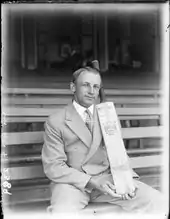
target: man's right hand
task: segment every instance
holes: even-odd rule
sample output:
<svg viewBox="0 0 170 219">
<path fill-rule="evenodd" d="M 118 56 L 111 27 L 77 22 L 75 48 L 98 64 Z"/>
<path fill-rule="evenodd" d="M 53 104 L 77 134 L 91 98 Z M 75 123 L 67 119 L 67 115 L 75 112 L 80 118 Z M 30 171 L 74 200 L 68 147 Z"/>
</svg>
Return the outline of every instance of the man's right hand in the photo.
<svg viewBox="0 0 170 219">
<path fill-rule="evenodd" d="M 122 195 L 116 193 L 116 191 L 115 187 L 112 183 L 108 181 L 102 182 L 100 182 L 100 180 L 94 177 L 91 177 L 91 178 L 88 183 L 87 186 L 88 187 L 93 188 L 98 190 L 102 193 L 108 195 L 109 195 L 115 198 L 122 198 Z"/>
</svg>

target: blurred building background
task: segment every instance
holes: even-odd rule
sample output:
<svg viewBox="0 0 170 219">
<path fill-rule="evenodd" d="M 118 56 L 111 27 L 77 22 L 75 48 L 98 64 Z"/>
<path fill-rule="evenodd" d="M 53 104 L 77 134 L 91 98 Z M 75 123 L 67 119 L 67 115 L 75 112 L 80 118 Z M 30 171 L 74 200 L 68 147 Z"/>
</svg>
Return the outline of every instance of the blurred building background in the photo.
<svg viewBox="0 0 170 219">
<path fill-rule="evenodd" d="M 37 9 L 33 10 L 28 10 L 25 6 L 23 10 L 18 10 L 14 7 L 10 7 L 6 14 L 6 33 L 5 42 L 7 42 L 5 73 L 3 71 L 3 76 L 10 86 L 25 77 L 25 82 L 28 83 L 28 76 L 32 82 L 31 78 L 37 77 L 41 78 L 53 76 L 57 79 L 61 75 L 68 81 L 73 71 L 79 67 L 87 64 L 90 60 L 99 59 L 102 74 L 113 78 L 119 81 L 118 78 L 124 77 L 126 86 L 126 78 L 130 81 L 136 77 L 140 80 L 146 78 L 153 84 L 155 80 L 155 86 L 159 86 L 159 79 L 161 75 L 160 69 L 161 63 L 161 45 L 162 41 L 161 30 L 161 11 L 159 7 L 152 7 L 148 10 L 147 5 L 143 10 L 138 7 L 126 10 L 124 6 L 121 11 L 119 7 L 113 7 L 107 10 L 95 10 L 94 7 L 86 9 L 81 9 L 75 10 L 73 6 L 60 9 L 58 6 L 50 7 L 46 6 L 41 10 Z M 25 86 L 21 82 L 19 86 Z"/>
</svg>

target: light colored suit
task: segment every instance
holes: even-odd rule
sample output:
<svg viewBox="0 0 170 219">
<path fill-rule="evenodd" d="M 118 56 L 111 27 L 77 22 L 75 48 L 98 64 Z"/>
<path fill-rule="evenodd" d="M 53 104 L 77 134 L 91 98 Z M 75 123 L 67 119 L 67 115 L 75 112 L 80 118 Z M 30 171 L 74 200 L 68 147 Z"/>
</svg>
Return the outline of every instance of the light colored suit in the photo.
<svg viewBox="0 0 170 219">
<path fill-rule="evenodd" d="M 82 190 L 90 178 L 90 175 L 94 175 L 99 174 L 105 171 L 109 168 L 109 165 L 105 148 L 103 144 L 101 132 L 98 121 L 96 112 L 94 112 L 93 138 L 84 122 L 79 115 L 72 104 L 61 110 L 62 111 L 58 114 L 51 115 L 45 125 L 46 128 L 45 141 L 42 153 L 42 159 L 43 161 L 45 174 L 52 180 L 58 183 L 64 183 L 73 184 Z"/>
<path fill-rule="evenodd" d="M 53 182 L 51 187 L 52 191 L 51 205 L 57 209 L 57 206 L 65 205 L 65 209 L 70 205 L 75 208 L 79 205 L 78 209 L 84 208 L 88 203 L 91 200 L 99 202 L 104 201 L 112 203 L 114 202 L 119 205 L 125 201 L 115 199 L 101 195 L 97 194 L 97 196 L 90 197 L 89 192 L 85 187 L 91 176 L 95 176 L 102 180 L 108 179 L 112 182 L 112 178 L 110 173 L 109 164 L 105 147 L 102 139 L 102 135 L 96 111 L 94 107 L 94 117 L 93 136 L 89 131 L 84 122 L 72 104 L 70 104 L 59 112 L 59 113 L 51 115 L 48 119 L 45 125 L 44 143 L 42 151 L 42 160 L 45 174 Z M 137 176 L 133 171 L 133 177 Z M 128 208 L 132 210 L 132 205 Z"/>
</svg>

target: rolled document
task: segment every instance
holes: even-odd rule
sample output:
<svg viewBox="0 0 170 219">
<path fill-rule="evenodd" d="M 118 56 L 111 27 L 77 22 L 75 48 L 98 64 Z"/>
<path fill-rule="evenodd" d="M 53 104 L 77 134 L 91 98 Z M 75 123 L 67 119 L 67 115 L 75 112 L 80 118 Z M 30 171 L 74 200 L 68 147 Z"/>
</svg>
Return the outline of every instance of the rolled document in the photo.
<svg viewBox="0 0 170 219">
<path fill-rule="evenodd" d="M 129 165 L 128 158 L 124 144 L 121 134 L 121 132 L 118 117 L 113 103 L 111 102 L 107 102 L 96 105 L 96 107 L 102 132 L 110 165 L 111 172 L 116 190 L 117 193 L 120 194 L 130 193 L 134 191 L 135 189 L 134 183 L 132 175 L 132 170 Z"/>
</svg>

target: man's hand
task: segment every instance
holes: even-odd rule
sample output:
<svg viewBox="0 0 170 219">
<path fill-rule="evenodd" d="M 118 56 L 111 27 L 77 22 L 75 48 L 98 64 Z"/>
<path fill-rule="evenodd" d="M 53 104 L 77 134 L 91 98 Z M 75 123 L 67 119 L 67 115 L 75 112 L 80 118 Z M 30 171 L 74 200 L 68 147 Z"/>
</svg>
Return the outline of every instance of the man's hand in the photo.
<svg viewBox="0 0 170 219">
<path fill-rule="evenodd" d="M 123 200 L 129 200 L 135 197 L 136 195 L 137 187 L 135 184 L 135 190 L 133 192 L 126 194 L 120 195 L 122 194 L 117 194 L 116 191 L 115 187 L 110 181 L 100 182 L 97 178 L 93 177 L 89 180 L 89 181 L 87 185 L 87 187 L 89 187 L 94 188 L 98 190 L 104 194 L 109 195 L 115 198 L 121 198 Z"/>
<path fill-rule="evenodd" d="M 138 186 L 135 182 L 135 190 L 127 195 L 131 198 L 134 198 L 136 195 L 136 193 L 138 189 Z"/>
<path fill-rule="evenodd" d="M 115 186 L 110 182 L 109 181 L 101 182 L 96 178 L 94 177 L 92 177 L 89 181 L 87 185 L 87 187 L 91 187 L 100 191 L 101 193 L 110 195 L 111 196 L 115 198 L 121 198 L 122 196 L 116 193 Z"/>
</svg>

